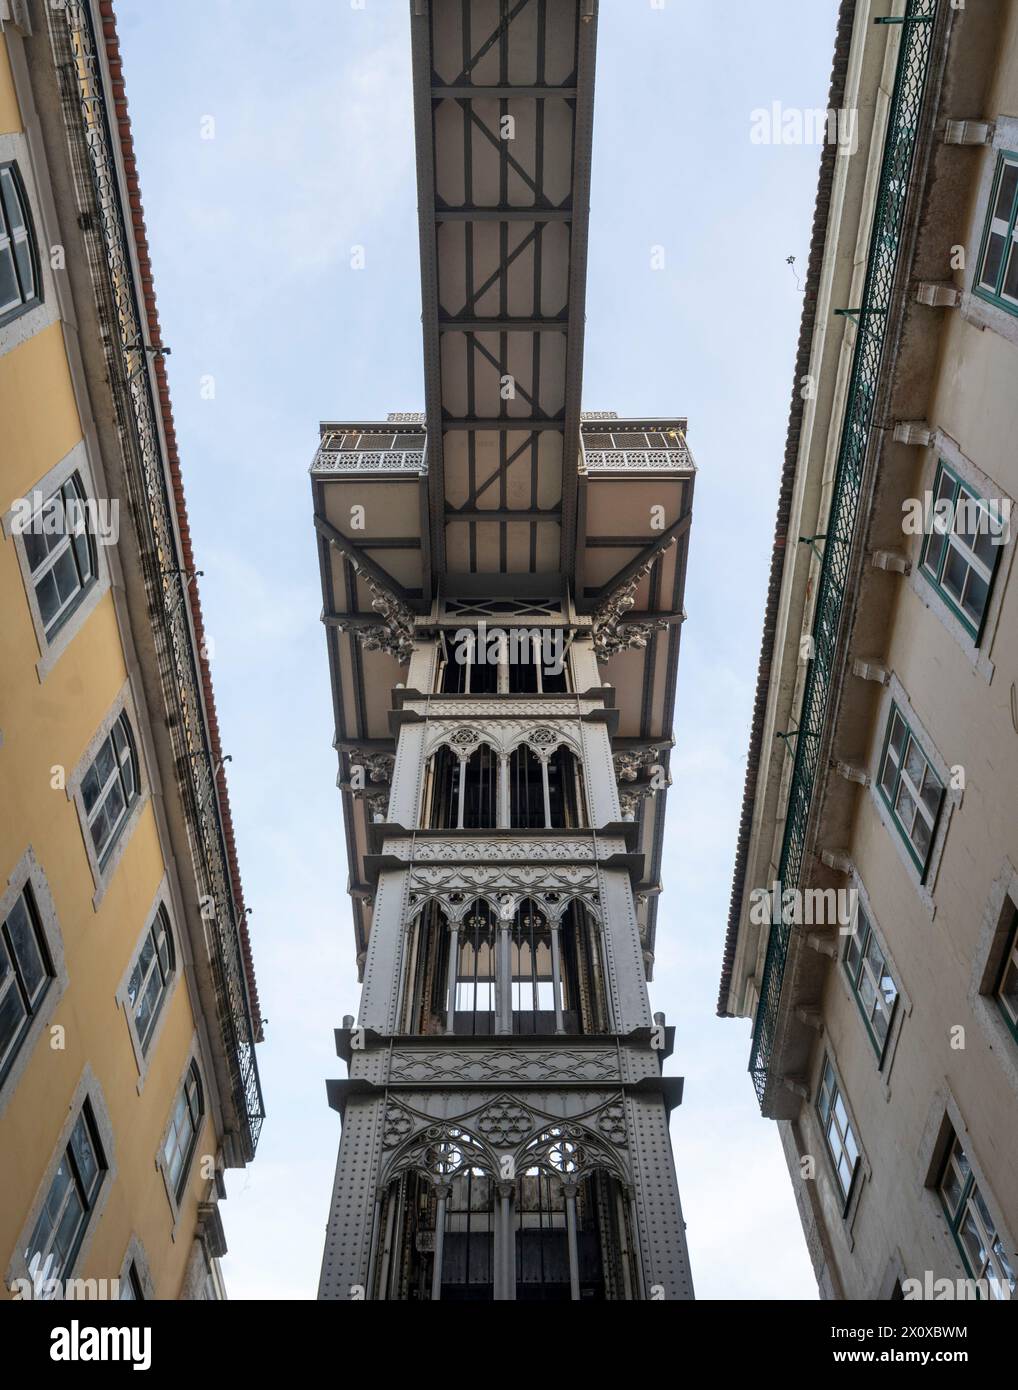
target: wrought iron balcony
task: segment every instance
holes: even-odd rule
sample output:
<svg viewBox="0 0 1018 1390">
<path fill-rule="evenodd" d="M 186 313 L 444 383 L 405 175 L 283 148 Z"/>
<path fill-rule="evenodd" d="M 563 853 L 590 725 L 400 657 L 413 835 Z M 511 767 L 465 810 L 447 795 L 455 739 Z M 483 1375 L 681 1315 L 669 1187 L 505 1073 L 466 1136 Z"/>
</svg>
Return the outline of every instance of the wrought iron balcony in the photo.
<svg viewBox="0 0 1018 1390">
<path fill-rule="evenodd" d="M 588 450 L 584 448 L 582 452 L 582 468 L 588 472 L 641 472 L 656 473 L 664 471 L 690 472 L 695 470 L 695 463 L 687 445 L 683 444 L 678 447 L 665 450 Z"/>
<path fill-rule="evenodd" d="M 310 469 L 312 476 L 343 474 L 408 474 L 424 477 L 427 471 L 425 437 L 423 432 L 376 431 L 371 433 L 341 427 L 334 431 L 324 432 Z"/>
<path fill-rule="evenodd" d="M 909 0 L 904 19 L 868 255 L 868 260 L 820 574 L 813 627 L 814 653 L 805 680 L 783 836 L 778 878 L 785 889 L 798 886 L 804 860 L 808 823 L 821 770 L 820 756 L 831 694 L 836 684 L 836 655 L 846 593 L 849 557 L 860 516 L 860 491 L 873 425 L 873 412 L 886 346 L 913 163 L 928 80 L 938 0 Z M 780 922 L 771 927 L 754 1029 L 750 1070 L 762 1106 L 768 1090 L 791 928 Z"/>
<path fill-rule="evenodd" d="M 607 417 L 595 420 L 586 418 L 581 434 L 580 472 L 616 472 L 627 473 L 694 472 L 695 464 L 684 435 L 685 420 L 649 425 Z"/>
</svg>

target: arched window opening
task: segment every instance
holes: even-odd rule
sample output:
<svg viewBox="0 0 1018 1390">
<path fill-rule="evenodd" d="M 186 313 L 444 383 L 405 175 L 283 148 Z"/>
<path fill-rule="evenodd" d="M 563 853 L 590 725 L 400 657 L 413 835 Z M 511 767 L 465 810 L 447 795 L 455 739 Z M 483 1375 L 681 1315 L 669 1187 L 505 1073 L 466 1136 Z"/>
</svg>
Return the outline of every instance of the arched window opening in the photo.
<svg viewBox="0 0 1018 1390">
<path fill-rule="evenodd" d="M 599 1035 L 612 1031 L 605 984 L 605 976 L 599 927 L 593 917 L 578 900 L 573 900 L 562 917 L 561 942 L 563 1004 L 565 1031 L 586 1035 Z"/>
<path fill-rule="evenodd" d="M 422 802 L 421 824 L 425 829 L 495 829 L 498 823 L 499 781 L 499 756 L 486 744 L 480 744 L 464 762 L 451 747 L 443 745 L 436 750 L 429 761 Z"/>
<path fill-rule="evenodd" d="M 451 920 L 437 900 L 424 904 L 409 926 L 399 1027 L 406 1033 L 425 1035 L 491 1036 L 500 1034 L 597 1036 L 612 1032 L 599 926 L 578 899 L 566 904 L 558 920 L 538 901 L 526 898 L 505 921 L 486 900 L 478 899 Z"/>
<path fill-rule="evenodd" d="M 555 828 L 575 828 L 584 824 L 581 764 L 572 751 L 561 744 L 553 750 L 548 760 L 548 775 L 550 814 L 550 827 Z"/>
<path fill-rule="evenodd" d="M 529 899 L 519 907 L 513 920 L 511 947 L 511 994 L 512 1032 L 518 1034 L 541 1034 L 556 1032 L 556 947 L 553 951 L 552 930 L 545 917 Z"/>
<path fill-rule="evenodd" d="M 437 749 L 428 762 L 423 797 L 421 823 L 424 828 L 439 829 L 457 828 L 459 815 L 459 772 L 460 760 L 452 749 L 444 745 Z"/>
<path fill-rule="evenodd" d="M 515 1298 L 520 1301 L 602 1301 L 631 1300 L 637 1296 L 628 1213 L 620 1184 L 612 1174 L 603 1170 L 581 1173 L 580 1147 L 553 1130 L 535 1140 L 531 1148 L 542 1148 L 541 1161 L 525 1168 L 517 1183 L 515 1233 Z"/>
<path fill-rule="evenodd" d="M 460 1035 L 492 1035 L 495 1031 L 497 1002 L 496 997 L 496 920 L 490 905 L 480 900 L 463 920 L 455 934 L 456 974 L 452 984 L 453 1006 L 453 1032 Z"/>
<path fill-rule="evenodd" d="M 435 1147 L 428 1155 L 430 1174 L 413 1168 L 389 1185 L 380 1213 L 382 1242 L 375 1288 L 380 1299 L 403 1301 L 490 1301 L 494 1298 L 495 1263 L 496 1197 L 494 1180 L 484 1167 L 472 1159 L 476 1141 L 462 1134 Z"/>
<path fill-rule="evenodd" d="M 430 1035 L 445 1032 L 445 984 L 447 972 L 448 929 L 436 900 L 424 906 L 412 924 L 409 934 L 402 1028 L 406 1033 Z"/>
<path fill-rule="evenodd" d="M 499 765 L 498 756 L 490 746 L 481 743 L 461 766 L 462 788 L 462 814 L 460 825 L 465 829 L 494 829 L 498 823 Z"/>
<path fill-rule="evenodd" d="M 511 752 L 508 764 L 509 779 L 510 823 L 513 828 L 530 829 L 545 828 L 549 825 L 548 810 L 545 797 L 546 781 L 546 771 L 539 756 L 527 744 L 521 744 Z"/>
<path fill-rule="evenodd" d="M 560 744 L 543 760 L 528 744 L 523 743 L 513 750 L 508 761 L 510 823 L 513 828 L 528 829 L 552 829 L 575 828 L 584 824 L 582 783 L 580 762 L 570 749 Z"/>
</svg>

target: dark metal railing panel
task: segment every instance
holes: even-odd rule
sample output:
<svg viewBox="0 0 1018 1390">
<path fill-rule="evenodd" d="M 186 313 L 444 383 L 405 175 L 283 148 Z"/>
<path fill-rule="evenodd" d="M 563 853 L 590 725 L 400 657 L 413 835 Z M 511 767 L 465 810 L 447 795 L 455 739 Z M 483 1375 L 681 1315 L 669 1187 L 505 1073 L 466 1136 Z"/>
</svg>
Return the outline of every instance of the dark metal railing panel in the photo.
<svg viewBox="0 0 1018 1390">
<path fill-rule="evenodd" d="M 64 112 L 80 194 L 91 205 L 85 227 L 93 275 L 101 279 L 99 312 L 105 328 L 104 341 L 150 597 L 153 629 L 159 651 L 170 734 L 185 802 L 197 890 L 203 904 L 219 1017 L 246 1157 L 253 1157 L 265 1111 L 255 1055 L 255 1031 L 241 951 L 239 916 L 232 885 L 215 767 L 204 707 L 203 686 L 185 588 L 193 577 L 186 574 L 178 541 L 159 432 L 159 416 L 147 359 L 147 331 L 138 298 L 125 209 L 122 202 L 97 40 L 89 5 L 83 0 L 67 0 L 63 7 L 49 9 L 50 32 L 63 89 Z"/>
<path fill-rule="evenodd" d="M 938 0 L 908 0 L 892 96 L 857 333 L 818 588 L 813 629 L 814 649 L 805 680 L 778 874 L 782 887 L 796 886 L 802 870 L 809 817 L 818 775 L 820 750 L 834 678 L 834 660 L 841 626 L 850 557 L 857 526 L 863 470 L 871 433 L 874 400 L 883 361 L 912 170 L 929 70 Z M 791 927 L 779 921 L 771 927 L 754 1029 L 750 1068 L 761 1104 L 767 1089 Z"/>
</svg>

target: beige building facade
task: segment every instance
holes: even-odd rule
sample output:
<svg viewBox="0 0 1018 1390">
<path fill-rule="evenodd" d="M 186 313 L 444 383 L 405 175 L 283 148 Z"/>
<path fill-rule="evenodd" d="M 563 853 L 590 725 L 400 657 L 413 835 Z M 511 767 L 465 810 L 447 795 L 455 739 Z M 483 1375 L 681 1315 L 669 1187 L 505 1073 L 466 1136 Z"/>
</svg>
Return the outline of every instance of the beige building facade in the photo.
<svg viewBox="0 0 1018 1390">
<path fill-rule="evenodd" d="M 767 608 L 745 797 L 718 1013 L 754 1020 L 751 1070 L 764 1113 L 778 1123 L 821 1295 L 828 1298 L 1013 1297 L 1018 1269 L 1018 941 L 1018 608 L 1012 587 L 1018 466 L 1018 6 L 993 0 L 913 0 L 892 4 L 844 0 L 839 17 L 830 107 L 851 114 L 857 139 L 824 149 Z"/>
<path fill-rule="evenodd" d="M 106 0 L 46 4 L 0 0 L 0 1173 L 0 1256 L 5 1297 L 20 1299 L 221 1299 L 225 1171 L 252 1161 L 264 1112 L 254 1050 L 261 1024 L 200 609 L 112 5 Z"/>
</svg>

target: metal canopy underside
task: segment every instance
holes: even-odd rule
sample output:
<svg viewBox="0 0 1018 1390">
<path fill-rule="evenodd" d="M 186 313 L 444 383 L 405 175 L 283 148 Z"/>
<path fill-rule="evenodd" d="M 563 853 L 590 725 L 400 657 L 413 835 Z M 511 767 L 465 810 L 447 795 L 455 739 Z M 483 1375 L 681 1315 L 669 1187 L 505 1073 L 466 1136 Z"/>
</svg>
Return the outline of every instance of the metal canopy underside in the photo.
<svg viewBox="0 0 1018 1390">
<path fill-rule="evenodd" d="M 440 584 L 445 576 L 478 574 L 570 577 L 576 536 L 576 495 L 595 40 L 594 0 L 412 0 L 412 35 L 418 170 L 432 570 Z"/>
</svg>

